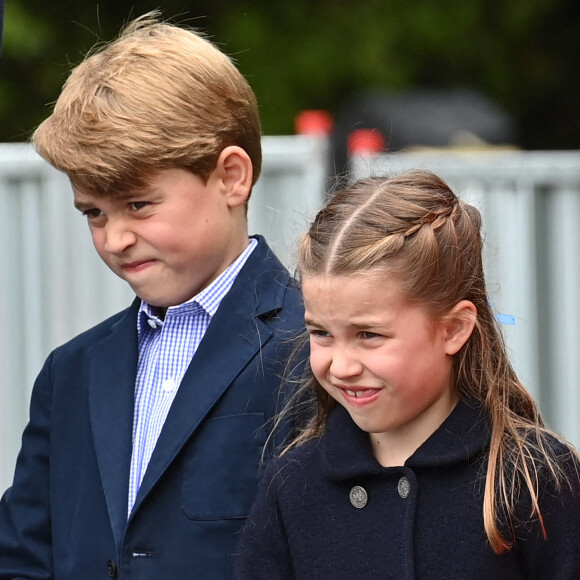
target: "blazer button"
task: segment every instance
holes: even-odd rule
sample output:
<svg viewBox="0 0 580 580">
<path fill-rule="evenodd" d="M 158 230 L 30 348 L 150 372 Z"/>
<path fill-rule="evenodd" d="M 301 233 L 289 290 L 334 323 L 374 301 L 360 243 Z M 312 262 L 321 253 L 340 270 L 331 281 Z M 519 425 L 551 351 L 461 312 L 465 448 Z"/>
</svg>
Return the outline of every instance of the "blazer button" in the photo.
<svg viewBox="0 0 580 580">
<path fill-rule="evenodd" d="M 368 495 L 366 491 L 363 487 L 357 485 L 352 488 L 349 493 L 349 498 L 351 503 L 354 507 L 358 509 L 363 508 L 367 505 L 368 499 Z"/>
<path fill-rule="evenodd" d="M 117 567 L 116 563 L 112 560 L 108 560 L 107 563 L 107 572 L 109 577 L 113 578 L 117 578 Z"/>
<path fill-rule="evenodd" d="M 399 479 L 398 483 L 397 490 L 400 496 L 400 497 L 404 499 L 408 497 L 410 490 L 410 483 L 407 477 L 403 476 Z"/>
</svg>

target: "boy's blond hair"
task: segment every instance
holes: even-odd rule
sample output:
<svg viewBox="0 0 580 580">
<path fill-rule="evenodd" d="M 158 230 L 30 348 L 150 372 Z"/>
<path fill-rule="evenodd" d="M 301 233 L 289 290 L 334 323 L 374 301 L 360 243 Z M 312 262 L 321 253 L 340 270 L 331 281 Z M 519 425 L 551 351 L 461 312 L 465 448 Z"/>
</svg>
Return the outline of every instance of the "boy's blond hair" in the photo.
<svg viewBox="0 0 580 580">
<path fill-rule="evenodd" d="M 253 164 L 253 184 L 258 177 L 261 166 L 260 124 L 255 96 L 248 83 L 229 58 L 199 33 L 158 21 L 158 13 L 151 13 L 130 23 L 116 40 L 90 55 L 73 70 L 65 84 L 52 113 L 35 131 L 32 141 L 40 155 L 56 168 L 66 173 L 77 189 L 99 195 L 118 195 L 143 187 L 157 171 L 173 167 L 185 168 L 206 179 L 214 168 L 220 152 L 227 146 L 238 145 L 247 152 Z"/>
</svg>

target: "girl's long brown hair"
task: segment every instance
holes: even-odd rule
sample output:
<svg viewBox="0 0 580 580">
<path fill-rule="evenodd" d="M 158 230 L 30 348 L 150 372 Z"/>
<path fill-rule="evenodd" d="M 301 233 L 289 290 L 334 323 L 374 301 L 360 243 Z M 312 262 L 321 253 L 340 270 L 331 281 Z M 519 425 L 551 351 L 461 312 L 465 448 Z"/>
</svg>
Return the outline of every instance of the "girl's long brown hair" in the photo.
<svg viewBox="0 0 580 580">
<path fill-rule="evenodd" d="M 567 480 L 549 442 L 553 434 L 546 429 L 535 401 L 520 382 L 509 361 L 503 339 L 487 295 L 482 260 L 481 218 L 478 209 L 459 200 L 445 182 L 430 172 L 414 171 L 397 177 L 364 179 L 337 193 L 317 215 L 310 229 L 300 242 L 298 269 L 300 276 L 321 275 L 350 275 L 374 269 L 384 269 L 396 275 L 408 297 L 429 307 L 435 316 L 443 316 L 462 300 L 470 300 L 477 308 L 477 319 L 473 333 L 461 350 L 455 355 L 452 381 L 459 397 L 485 406 L 491 425 L 491 440 L 488 454 L 483 508 L 485 529 L 492 548 L 498 554 L 509 550 L 515 542 L 516 511 L 521 492 L 527 490 L 531 498 L 530 520 L 537 519 L 543 534 L 547 537 L 539 502 L 538 475 L 545 470 L 558 488 Z M 310 375 L 295 396 L 304 405 L 305 393 L 313 394 L 317 411 L 285 451 L 322 434 L 335 402 Z"/>
</svg>

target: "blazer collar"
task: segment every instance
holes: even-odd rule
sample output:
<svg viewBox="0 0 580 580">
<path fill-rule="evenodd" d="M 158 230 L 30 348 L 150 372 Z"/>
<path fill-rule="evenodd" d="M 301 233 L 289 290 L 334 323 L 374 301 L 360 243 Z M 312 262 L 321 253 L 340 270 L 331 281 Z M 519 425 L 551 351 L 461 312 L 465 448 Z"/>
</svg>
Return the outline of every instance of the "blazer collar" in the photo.
<svg viewBox="0 0 580 580">
<path fill-rule="evenodd" d="M 461 400 L 440 427 L 425 441 L 404 464 L 409 467 L 435 466 L 467 461 L 479 455 L 488 445 L 490 434 L 489 423 L 482 408 L 468 405 Z M 367 433 L 359 429 L 342 406 L 337 406 L 332 413 L 321 441 L 321 457 L 323 473 L 331 479 L 345 479 L 350 477 L 383 472 L 386 468 L 380 465 L 373 454 Z"/>
</svg>

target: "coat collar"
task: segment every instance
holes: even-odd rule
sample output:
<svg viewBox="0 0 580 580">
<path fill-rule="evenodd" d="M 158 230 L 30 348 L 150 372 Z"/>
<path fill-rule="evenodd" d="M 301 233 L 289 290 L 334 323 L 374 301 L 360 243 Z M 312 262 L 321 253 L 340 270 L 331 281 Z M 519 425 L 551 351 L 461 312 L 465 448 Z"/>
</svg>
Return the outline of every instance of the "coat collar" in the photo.
<svg viewBox="0 0 580 580">
<path fill-rule="evenodd" d="M 477 456 L 487 447 L 490 435 L 489 424 L 482 409 L 460 401 L 444 422 L 415 452 L 404 464 L 409 467 L 435 466 L 467 461 Z M 374 457 L 367 433 L 359 429 L 342 406 L 337 406 L 330 416 L 325 433 L 321 440 L 321 453 L 322 469 L 327 478 L 339 480 L 367 474 L 379 473 L 385 470 Z"/>
</svg>

